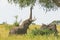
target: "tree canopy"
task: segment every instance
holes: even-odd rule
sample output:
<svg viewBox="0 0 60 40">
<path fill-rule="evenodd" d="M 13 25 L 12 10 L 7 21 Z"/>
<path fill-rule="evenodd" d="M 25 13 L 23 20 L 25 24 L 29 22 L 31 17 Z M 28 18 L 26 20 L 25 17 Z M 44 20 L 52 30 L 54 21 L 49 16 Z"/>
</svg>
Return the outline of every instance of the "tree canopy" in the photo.
<svg viewBox="0 0 60 40">
<path fill-rule="evenodd" d="M 43 6 L 49 9 L 56 8 L 56 7 L 60 7 L 60 0 L 39 0 L 39 3 Z"/>
<path fill-rule="evenodd" d="M 19 4 L 20 7 L 24 7 L 28 6 L 33 5 L 35 4 L 36 0 L 8 0 L 8 2 L 12 3 Z"/>
<path fill-rule="evenodd" d="M 60 7 L 60 0 L 40 0 L 38 1 L 40 5 L 44 6 L 46 8 L 51 9 L 56 7 Z M 8 0 L 8 2 L 12 3 L 19 4 L 20 7 L 24 7 L 32 5 L 36 5 L 35 4 L 37 0 Z"/>
</svg>

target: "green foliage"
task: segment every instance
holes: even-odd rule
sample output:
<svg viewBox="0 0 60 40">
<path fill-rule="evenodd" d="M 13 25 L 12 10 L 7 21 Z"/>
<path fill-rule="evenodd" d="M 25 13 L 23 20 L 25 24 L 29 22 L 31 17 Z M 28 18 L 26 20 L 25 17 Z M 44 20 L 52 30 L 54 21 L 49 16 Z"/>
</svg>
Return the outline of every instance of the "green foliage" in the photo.
<svg viewBox="0 0 60 40">
<path fill-rule="evenodd" d="M 39 35 L 34 35 L 31 33 L 30 34 L 23 34 L 23 35 L 9 35 L 9 30 L 5 30 L 4 28 L 5 28 L 5 26 L 4 27 L 3 26 L 1 27 L 1 25 L 0 25 L 0 40 L 60 40 L 60 32 L 58 37 L 54 36 L 54 35 L 48 35 L 46 36 L 46 35 L 44 35 L 43 36 L 39 34 Z M 10 27 L 14 27 L 15 26 L 9 25 Z M 39 30 L 39 29 L 35 29 L 35 30 Z M 8 26 L 6 25 L 7 28 Z M 60 27 L 60 26 L 58 27 L 60 29 L 59 27 Z M 60 31 L 60 30 L 59 30 Z M 29 32 L 30 32 L 30 31 Z"/>
<path fill-rule="evenodd" d="M 53 4 L 52 0 L 39 0 L 39 2 L 41 5 L 42 6 L 46 8 L 47 9 L 51 10 L 52 8 L 52 10 L 55 9 L 56 9 L 56 7 L 54 3 Z"/>
<path fill-rule="evenodd" d="M 18 18 L 18 15 L 15 16 L 16 22 Z"/>
<path fill-rule="evenodd" d="M 19 23 L 17 22 L 14 23 L 15 26 L 19 26 Z"/>
<path fill-rule="evenodd" d="M 1 23 L 4 24 L 6 24 L 6 22 Z"/>
<path fill-rule="evenodd" d="M 59 8 L 60 6 L 60 2 L 59 4 L 60 1 L 58 0 L 38 0 L 40 1 L 34 0 L 8 0 L 9 3 L 13 3 L 18 4 L 21 8 L 24 7 L 32 5 L 35 5 L 36 1 L 40 3 L 39 4 L 43 6 L 45 8 L 46 8 L 47 11 L 53 9 L 51 10 L 56 10 L 58 6 Z"/>
<path fill-rule="evenodd" d="M 48 29 L 41 30 L 39 29 L 34 29 L 36 30 L 32 30 L 32 34 L 35 35 L 49 35 L 55 32 Z"/>
<path fill-rule="evenodd" d="M 18 15 L 16 15 L 15 18 L 16 19 L 14 23 L 15 26 L 19 26 L 19 22 L 17 21 L 18 17 Z"/>
<path fill-rule="evenodd" d="M 60 24 L 60 20 L 54 20 L 54 22 L 53 20 L 51 24 L 58 24 L 56 25 Z"/>
<path fill-rule="evenodd" d="M 25 7 L 31 5 L 35 5 L 33 4 L 37 1 L 35 0 L 8 0 L 9 3 L 13 3 L 17 4 L 21 7 Z"/>
</svg>

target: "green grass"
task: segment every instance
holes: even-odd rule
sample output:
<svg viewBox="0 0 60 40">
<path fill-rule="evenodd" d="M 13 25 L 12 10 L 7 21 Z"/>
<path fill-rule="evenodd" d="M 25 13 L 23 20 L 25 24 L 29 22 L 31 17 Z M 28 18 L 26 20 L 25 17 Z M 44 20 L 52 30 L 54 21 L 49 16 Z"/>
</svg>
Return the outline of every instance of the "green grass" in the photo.
<svg viewBox="0 0 60 40">
<path fill-rule="evenodd" d="M 30 31 L 35 29 L 35 28 L 39 29 L 41 27 L 38 25 L 30 25 L 29 29 L 27 31 L 28 34 L 22 35 L 10 35 L 9 37 L 9 29 L 6 29 L 7 27 L 4 27 L 7 25 L 0 25 L 0 40 L 60 40 L 60 36 L 59 35 L 57 38 L 56 36 L 55 36 L 51 34 L 51 35 L 48 36 L 46 35 L 41 36 L 43 35 L 34 35 L 28 32 L 30 32 Z M 58 32 L 59 31 L 60 32 L 60 25 L 57 25 Z M 10 27 L 8 27 L 8 28 L 9 28 Z M 59 32 L 59 34 L 60 35 L 60 34 Z"/>
<path fill-rule="evenodd" d="M 60 40 L 60 37 L 58 37 L 58 38 L 52 35 L 48 36 L 44 35 L 44 36 L 39 35 L 35 36 L 28 34 L 30 35 L 14 35 L 7 37 L 4 38 L 0 37 L 0 40 Z"/>
</svg>

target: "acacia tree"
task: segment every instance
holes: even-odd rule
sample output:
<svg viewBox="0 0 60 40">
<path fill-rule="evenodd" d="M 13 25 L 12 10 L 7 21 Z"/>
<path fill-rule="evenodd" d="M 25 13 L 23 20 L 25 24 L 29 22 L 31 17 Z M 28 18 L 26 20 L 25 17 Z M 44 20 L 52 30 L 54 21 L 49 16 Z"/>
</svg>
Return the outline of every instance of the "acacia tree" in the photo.
<svg viewBox="0 0 60 40">
<path fill-rule="evenodd" d="M 56 9 L 57 6 L 57 8 L 60 7 L 60 0 L 39 0 L 39 4 L 43 6 L 45 6 L 43 7 L 49 10 L 52 9 Z M 18 5 L 22 8 L 23 7 L 31 6 L 31 7 L 36 4 L 34 3 L 38 0 L 8 0 L 9 3 L 11 3 L 20 4 Z M 30 12 L 31 12 L 31 11 L 30 10 Z"/>
<path fill-rule="evenodd" d="M 32 18 L 32 11 L 33 7 L 35 4 L 36 0 L 8 0 L 9 3 L 14 3 L 19 5 L 19 7 L 23 8 L 29 6 L 30 6 L 30 18 Z"/>
<path fill-rule="evenodd" d="M 50 9 L 55 9 L 57 6 L 57 8 L 60 7 L 60 0 L 39 0 L 39 4 L 43 5 L 45 8 Z"/>
</svg>

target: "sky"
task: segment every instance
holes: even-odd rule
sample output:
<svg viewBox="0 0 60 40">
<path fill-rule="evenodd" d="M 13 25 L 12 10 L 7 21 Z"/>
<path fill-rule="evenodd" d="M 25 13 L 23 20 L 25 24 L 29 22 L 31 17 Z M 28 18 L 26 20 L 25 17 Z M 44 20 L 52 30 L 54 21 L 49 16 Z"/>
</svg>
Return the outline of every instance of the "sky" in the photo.
<svg viewBox="0 0 60 40">
<path fill-rule="evenodd" d="M 29 12 L 30 12 L 29 8 L 31 7 L 26 7 L 22 9 L 17 5 L 8 3 L 8 1 L 6 0 L 0 0 L 0 23 L 5 22 L 9 23 L 7 24 L 12 24 L 16 21 L 15 20 L 14 16 L 18 15 L 18 20 L 19 22 L 22 18 L 22 21 L 23 21 L 29 17 Z M 33 19 L 34 17 L 38 20 L 34 21 L 34 23 L 39 24 L 43 24 L 41 23 L 48 24 L 55 20 L 60 20 L 60 7 L 59 9 L 55 11 L 51 11 L 45 12 L 41 6 L 40 8 L 38 4 L 37 3 L 35 7 L 34 5 L 33 12 Z M 21 22 L 21 23 L 22 23 L 23 22 Z"/>
</svg>

